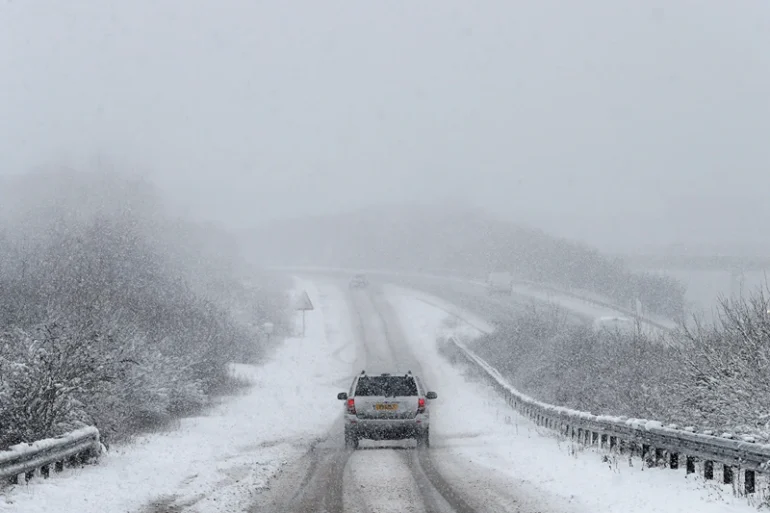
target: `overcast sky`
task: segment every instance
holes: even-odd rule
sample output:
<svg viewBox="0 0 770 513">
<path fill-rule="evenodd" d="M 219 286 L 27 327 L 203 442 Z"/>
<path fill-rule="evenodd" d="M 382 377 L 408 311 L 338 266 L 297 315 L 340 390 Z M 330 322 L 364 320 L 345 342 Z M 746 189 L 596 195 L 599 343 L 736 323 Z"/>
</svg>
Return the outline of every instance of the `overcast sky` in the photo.
<svg viewBox="0 0 770 513">
<path fill-rule="evenodd" d="M 145 169 L 185 210 L 239 227 L 277 217 L 327 212 L 380 202 L 453 199 L 487 207 L 514 220 L 610 248 L 674 242 L 765 241 L 770 212 L 770 3 L 766 0 L 584 0 L 578 1 L 352 0 L 132 0 L 3 0 L 0 4 L 0 173 L 19 173 L 39 164 L 75 164 L 103 153 L 119 163 Z"/>
</svg>

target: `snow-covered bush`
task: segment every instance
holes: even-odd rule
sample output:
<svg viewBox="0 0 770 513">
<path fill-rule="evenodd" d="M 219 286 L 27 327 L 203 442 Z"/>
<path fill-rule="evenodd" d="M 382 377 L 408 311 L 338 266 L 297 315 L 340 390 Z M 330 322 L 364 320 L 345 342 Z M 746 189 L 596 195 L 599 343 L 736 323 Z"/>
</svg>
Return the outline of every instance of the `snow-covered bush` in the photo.
<svg viewBox="0 0 770 513">
<path fill-rule="evenodd" d="M 236 251 L 223 231 L 208 225 L 204 231 L 189 221 L 171 218 L 163 209 L 154 189 L 145 182 L 121 176 L 96 173 L 55 172 L 26 175 L 0 190 L 0 420 L 0 447 L 60 434 L 85 424 L 96 424 L 108 443 L 197 410 L 208 403 L 211 395 L 230 389 L 229 362 L 256 362 L 262 355 L 260 334 L 244 317 L 271 319 L 281 329 L 284 306 L 279 284 L 265 281 L 259 290 L 244 288 Z"/>
<path fill-rule="evenodd" d="M 693 328 L 683 329 L 682 365 L 686 378 L 676 390 L 682 398 L 682 412 L 695 423 L 706 424 L 720 429 L 724 426 L 733 427 L 732 431 L 753 433 L 757 431 L 770 432 L 770 334 L 770 316 L 767 309 L 770 302 L 766 290 L 760 289 L 747 297 L 721 298 L 717 320 L 711 324 L 696 322 Z"/>
<path fill-rule="evenodd" d="M 16 329 L 0 335 L 0 386 L 5 392 L 0 408 L 0 416 L 3 420 L 0 442 L 4 446 L 31 440 L 81 427 L 88 421 L 83 408 L 82 395 L 95 389 L 112 379 L 114 363 L 111 356 L 99 352 L 104 340 L 93 333 L 82 334 L 53 321 L 29 331 Z"/>
<path fill-rule="evenodd" d="M 770 437 L 770 318 L 767 311 L 770 300 L 764 291 L 757 291 L 752 297 L 721 300 L 719 321 L 711 325 L 696 323 L 694 328 L 683 328 L 665 341 L 652 339 L 640 332 L 632 335 L 599 336 L 590 327 L 566 324 L 558 308 L 531 307 L 508 324 L 500 325 L 497 331 L 475 341 L 474 350 L 501 371 L 521 391 L 549 403 L 598 414 L 644 418 L 720 431 L 754 435 L 765 440 Z"/>
</svg>

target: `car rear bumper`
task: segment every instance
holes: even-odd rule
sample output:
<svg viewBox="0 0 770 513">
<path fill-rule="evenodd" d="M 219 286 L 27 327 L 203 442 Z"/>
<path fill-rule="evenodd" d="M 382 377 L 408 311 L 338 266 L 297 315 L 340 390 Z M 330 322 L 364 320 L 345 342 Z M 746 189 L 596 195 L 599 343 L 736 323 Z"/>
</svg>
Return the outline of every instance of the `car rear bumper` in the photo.
<svg viewBox="0 0 770 513">
<path fill-rule="evenodd" d="M 414 438 L 419 436 L 426 431 L 429 425 L 428 420 L 421 415 L 417 418 L 411 419 L 361 419 L 350 416 L 346 417 L 345 428 L 347 432 L 359 438 L 378 440 L 384 440 Z"/>
</svg>

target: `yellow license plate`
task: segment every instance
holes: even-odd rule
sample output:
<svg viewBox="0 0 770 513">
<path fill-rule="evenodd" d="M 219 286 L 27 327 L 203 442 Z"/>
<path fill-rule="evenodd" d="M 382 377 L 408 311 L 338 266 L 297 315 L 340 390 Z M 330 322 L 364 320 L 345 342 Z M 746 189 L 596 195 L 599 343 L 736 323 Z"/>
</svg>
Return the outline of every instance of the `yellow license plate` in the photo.
<svg viewBox="0 0 770 513">
<path fill-rule="evenodd" d="M 378 410 L 397 410 L 398 408 L 398 404 L 388 404 L 379 403 L 375 404 L 375 409 Z"/>
</svg>

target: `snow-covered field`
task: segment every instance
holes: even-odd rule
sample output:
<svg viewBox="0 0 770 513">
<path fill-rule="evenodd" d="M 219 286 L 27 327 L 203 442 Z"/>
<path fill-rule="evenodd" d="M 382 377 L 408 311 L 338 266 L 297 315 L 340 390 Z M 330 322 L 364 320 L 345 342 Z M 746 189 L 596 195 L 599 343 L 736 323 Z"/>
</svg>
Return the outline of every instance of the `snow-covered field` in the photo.
<svg viewBox="0 0 770 513">
<path fill-rule="evenodd" d="M 559 292 L 555 289 L 544 288 L 534 284 L 519 284 L 514 286 L 514 293 L 558 304 L 564 308 L 589 317 L 596 318 L 604 316 L 627 316 L 628 314 L 616 309 L 607 307 L 597 303 L 599 301 L 612 304 L 611 300 L 601 298 L 597 295 L 585 291 L 575 292 L 571 294 Z M 677 326 L 675 322 L 658 316 L 645 314 L 647 318 L 669 329 L 675 329 Z M 651 333 L 659 333 L 660 329 L 644 322 Z"/>
<path fill-rule="evenodd" d="M 440 394 L 432 410 L 432 429 L 435 435 L 434 458 L 447 478 L 460 489 L 484 486 L 469 473 L 463 463 L 469 461 L 490 469 L 489 475 L 503 476 L 528 495 L 550 497 L 592 513 L 671 513 L 675 512 L 730 513 L 755 511 L 745 498 L 734 497 L 730 486 L 709 482 L 680 470 L 643 468 L 639 459 L 606 460 L 602 450 L 581 447 L 540 428 L 516 413 L 487 385 L 466 380 L 461 370 L 451 365 L 439 355 L 436 339 L 453 331 L 453 315 L 424 301 L 425 294 L 388 287 L 389 298 L 416 353 L 421 355 L 426 381 Z M 434 299 L 436 305 L 442 300 Z"/>
<path fill-rule="evenodd" d="M 164 433 L 141 436 L 134 444 L 114 448 L 95 465 L 69 470 L 45 480 L 37 477 L 26 486 L 13 486 L 0 498 L 0 511 L 12 513 L 101 513 L 174 511 L 176 506 L 185 505 L 185 511 L 203 513 L 246 510 L 258 492 L 285 464 L 308 450 L 312 443 L 326 433 L 340 411 L 327 405 L 349 377 L 356 347 L 349 331 L 337 329 L 350 323 L 344 295 L 335 287 L 324 287 L 324 298 L 312 282 L 297 282 L 298 289 L 307 291 L 317 309 L 306 313 L 306 336 L 287 339 L 276 348 L 269 361 L 261 366 L 236 365 L 234 371 L 253 381 L 254 386 L 238 396 L 229 398 L 204 416 L 183 419 L 178 429 Z M 297 397 L 302 397 L 302 408 L 297 407 Z M 301 320 L 296 327 L 297 334 L 301 334 Z"/>
<path fill-rule="evenodd" d="M 766 295 L 770 270 L 761 270 L 749 271 L 735 275 L 728 271 L 721 270 L 675 269 L 653 269 L 643 268 L 642 271 L 669 275 L 683 283 L 686 287 L 685 298 L 691 313 L 701 316 L 708 321 L 714 319 L 719 303 L 720 297 L 751 296 L 763 291 Z"/>
</svg>

